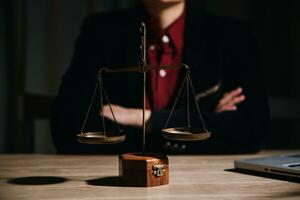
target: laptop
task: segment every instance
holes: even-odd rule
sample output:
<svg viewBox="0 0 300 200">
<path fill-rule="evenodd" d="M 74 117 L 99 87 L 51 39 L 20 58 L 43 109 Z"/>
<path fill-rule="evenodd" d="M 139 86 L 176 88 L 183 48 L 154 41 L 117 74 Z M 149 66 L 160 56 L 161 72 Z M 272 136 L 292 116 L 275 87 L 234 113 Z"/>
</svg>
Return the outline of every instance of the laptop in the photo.
<svg viewBox="0 0 300 200">
<path fill-rule="evenodd" d="M 291 177 L 295 177 L 300 178 L 300 153 L 298 154 L 282 155 L 270 156 L 258 158 L 245 159 L 237 160 L 234 161 L 234 166 L 236 169 L 240 169 L 254 171 L 267 173 L 272 174 L 282 175 Z"/>
</svg>

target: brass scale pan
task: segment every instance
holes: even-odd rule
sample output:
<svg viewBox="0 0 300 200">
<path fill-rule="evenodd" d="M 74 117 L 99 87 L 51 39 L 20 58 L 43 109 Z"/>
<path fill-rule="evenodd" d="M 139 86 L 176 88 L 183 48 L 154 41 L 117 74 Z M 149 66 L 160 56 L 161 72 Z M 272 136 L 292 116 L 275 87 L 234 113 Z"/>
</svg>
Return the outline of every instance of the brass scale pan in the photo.
<svg viewBox="0 0 300 200">
<path fill-rule="evenodd" d="M 109 136 L 111 135 L 110 133 L 106 133 L 99 131 L 95 132 L 89 132 L 81 133 L 77 134 L 77 140 L 82 143 L 89 144 L 115 144 L 123 142 L 126 138 L 126 135 L 119 135 Z"/>
<path fill-rule="evenodd" d="M 81 133 L 77 134 L 77 140 L 82 143 L 89 144 L 114 144 L 123 142 L 126 138 L 126 135 L 120 129 L 119 133 L 108 133 L 104 131 L 84 132 L 83 131 L 89 112 L 91 105 L 90 105 Z M 204 140 L 210 138 L 211 132 L 205 130 L 189 127 L 176 127 L 174 128 L 164 128 L 162 131 L 164 137 L 168 139 L 182 141 L 197 141 Z M 101 69 L 98 74 L 98 79 L 100 76 L 100 87 L 102 83 L 101 76 L 102 71 L 109 72 L 122 72 L 126 71 L 143 72 L 151 70 L 152 66 L 146 66 L 146 68 L 142 69 L 139 67 L 130 67 L 122 69 L 113 69 L 113 70 L 106 68 Z M 159 68 L 176 68 L 173 66 L 165 66 Z M 179 67 L 185 67 L 188 71 L 189 67 L 184 64 Z M 92 100 L 91 104 L 93 103 L 97 86 L 96 86 L 94 94 Z M 108 103 L 109 103 L 106 93 L 104 93 L 107 99 Z M 112 110 L 111 111 L 113 114 Z"/>
<path fill-rule="evenodd" d="M 162 130 L 163 136 L 168 139 L 182 141 L 196 141 L 205 140 L 209 138 L 211 134 L 211 133 L 207 131 L 203 131 L 199 129 L 194 128 L 182 127 L 178 127 L 174 128 L 167 128 Z"/>
</svg>

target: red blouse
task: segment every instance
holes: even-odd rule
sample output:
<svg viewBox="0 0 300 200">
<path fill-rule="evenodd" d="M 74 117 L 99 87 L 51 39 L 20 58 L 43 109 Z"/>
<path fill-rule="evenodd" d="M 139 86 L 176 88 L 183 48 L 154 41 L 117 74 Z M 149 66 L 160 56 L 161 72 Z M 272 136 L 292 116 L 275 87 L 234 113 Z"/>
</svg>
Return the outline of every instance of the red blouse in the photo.
<svg viewBox="0 0 300 200">
<path fill-rule="evenodd" d="M 181 63 L 182 59 L 182 51 L 184 43 L 185 14 L 185 13 L 185 11 L 181 16 L 168 27 L 164 30 L 161 29 L 157 20 L 156 19 L 150 18 L 147 23 L 149 36 L 148 39 L 148 48 L 147 50 L 148 62 L 153 65 L 177 65 Z M 156 110 L 166 109 L 174 98 L 174 93 L 176 89 L 177 85 L 177 81 L 179 77 L 179 69 L 162 69 L 158 70 L 153 70 L 149 73 L 150 77 L 151 92 L 148 92 L 148 95 L 146 107 Z"/>
</svg>

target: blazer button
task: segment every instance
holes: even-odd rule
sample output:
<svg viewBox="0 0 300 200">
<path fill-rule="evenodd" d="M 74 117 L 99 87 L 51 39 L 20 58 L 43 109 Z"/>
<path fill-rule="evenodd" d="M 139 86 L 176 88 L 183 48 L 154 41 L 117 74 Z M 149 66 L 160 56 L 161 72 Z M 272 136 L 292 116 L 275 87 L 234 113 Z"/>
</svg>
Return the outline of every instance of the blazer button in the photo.
<svg viewBox="0 0 300 200">
<path fill-rule="evenodd" d="M 187 145 L 183 144 L 181 146 L 180 144 L 179 151 L 180 152 L 182 153 L 186 151 L 186 146 Z"/>
<path fill-rule="evenodd" d="M 178 152 L 179 148 L 179 146 L 176 142 L 174 145 L 173 143 L 171 150 L 175 152 Z"/>
<path fill-rule="evenodd" d="M 166 142 L 163 148 L 166 150 L 171 150 L 172 145 L 171 142 Z"/>
</svg>

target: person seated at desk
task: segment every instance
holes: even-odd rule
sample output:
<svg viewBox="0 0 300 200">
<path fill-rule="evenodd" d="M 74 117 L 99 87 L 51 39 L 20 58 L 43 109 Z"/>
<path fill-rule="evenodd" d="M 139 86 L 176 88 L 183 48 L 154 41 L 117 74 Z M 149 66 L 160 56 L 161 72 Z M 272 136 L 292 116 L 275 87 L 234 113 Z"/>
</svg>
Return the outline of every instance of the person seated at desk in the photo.
<svg viewBox="0 0 300 200">
<path fill-rule="evenodd" d="M 247 23 L 234 19 L 219 17 L 200 13 L 198 2 L 194 0 L 141 0 L 137 7 L 119 11 L 96 14 L 86 18 L 77 42 L 73 58 L 69 69 L 64 76 L 58 95 L 54 102 L 51 126 L 54 142 L 59 153 L 117 153 L 141 151 L 142 101 L 142 76 L 137 73 L 123 73 L 104 76 L 104 84 L 112 105 L 113 110 L 118 122 L 122 127 L 127 137 L 124 143 L 113 145 L 87 145 L 77 142 L 76 134 L 80 132 L 86 111 L 97 80 L 96 75 L 100 67 L 116 67 L 137 66 L 141 57 L 139 48 L 141 34 L 139 28 L 141 21 L 145 21 L 148 29 L 147 53 L 148 63 L 155 65 L 177 65 L 182 62 L 189 66 L 199 105 L 208 128 L 212 133 L 211 138 L 205 141 L 195 142 L 179 142 L 169 141 L 162 137 L 161 131 L 166 121 L 175 98 L 181 78 L 180 70 L 153 70 L 148 73 L 147 103 L 146 118 L 149 129 L 146 148 L 148 152 L 183 153 L 232 153 L 255 152 L 260 149 L 262 137 L 267 129 L 269 114 L 266 96 L 259 69 L 257 44 Z M 113 119 L 107 104 L 102 109 L 96 100 L 87 124 L 90 129 L 101 129 L 101 112 L 108 121 Z M 186 113 L 177 111 L 174 116 L 175 124 L 186 118 Z"/>
</svg>

